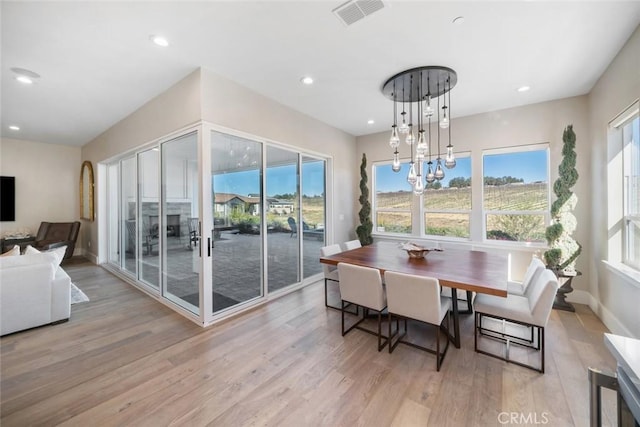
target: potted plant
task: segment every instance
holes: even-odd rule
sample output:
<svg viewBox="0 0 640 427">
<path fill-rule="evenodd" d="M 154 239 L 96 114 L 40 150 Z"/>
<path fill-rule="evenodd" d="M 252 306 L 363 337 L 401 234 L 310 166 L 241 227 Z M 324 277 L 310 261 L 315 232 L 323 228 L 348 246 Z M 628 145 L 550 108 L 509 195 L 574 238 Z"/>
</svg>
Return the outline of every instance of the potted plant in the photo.
<svg viewBox="0 0 640 427">
<path fill-rule="evenodd" d="M 370 217 L 371 215 L 371 205 L 369 201 L 369 192 L 367 184 L 368 178 L 366 171 L 366 167 L 367 163 L 366 158 L 366 154 L 363 153 L 360 169 L 361 180 L 360 181 L 360 189 L 361 193 L 359 200 L 361 207 L 359 213 L 360 225 L 356 228 L 356 232 L 360 241 L 363 246 L 373 243 L 372 232 L 373 225 Z"/>
<path fill-rule="evenodd" d="M 577 220 L 573 214 L 578 198 L 571 189 L 576 183 L 579 177 L 576 167 L 576 154 L 575 150 L 576 136 L 571 125 L 568 125 L 563 134 L 563 147 L 562 152 L 563 158 L 559 166 L 559 178 L 554 182 L 553 191 L 557 198 L 551 207 L 551 224 L 547 227 L 545 235 L 549 248 L 544 254 L 544 260 L 548 268 L 554 271 L 556 275 L 563 283 L 558 291 L 554 304 L 554 308 L 575 311 L 572 305 L 565 301 L 566 294 L 572 291 L 571 284 L 573 277 L 580 274 L 575 268 L 576 261 L 581 252 L 582 247 L 572 236 L 577 226 Z"/>
</svg>

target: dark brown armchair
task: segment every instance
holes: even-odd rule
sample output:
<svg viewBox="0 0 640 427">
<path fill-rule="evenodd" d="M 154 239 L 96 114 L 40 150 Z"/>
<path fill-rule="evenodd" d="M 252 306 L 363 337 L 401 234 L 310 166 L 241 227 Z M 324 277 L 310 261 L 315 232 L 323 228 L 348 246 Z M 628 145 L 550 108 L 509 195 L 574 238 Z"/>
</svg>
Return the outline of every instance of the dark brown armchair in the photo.
<svg viewBox="0 0 640 427">
<path fill-rule="evenodd" d="M 74 222 L 58 223 L 42 222 L 39 228 L 33 246 L 39 250 L 46 250 L 58 247 L 67 246 L 64 258 L 65 260 L 70 258 L 73 254 L 81 223 L 77 221 Z"/>
</svg>

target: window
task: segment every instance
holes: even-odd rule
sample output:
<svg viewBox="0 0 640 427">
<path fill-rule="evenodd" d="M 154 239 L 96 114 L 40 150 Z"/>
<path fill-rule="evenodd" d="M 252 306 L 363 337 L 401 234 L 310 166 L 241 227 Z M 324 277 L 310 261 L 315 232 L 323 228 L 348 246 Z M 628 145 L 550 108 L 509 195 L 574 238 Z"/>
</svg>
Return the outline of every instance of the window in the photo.
<svg viewBox="0 0 640 427">
<path fill-rule="evenodd" d="M 488 150 L 483 153 L 483 215 L 485 223 L 485 239 L 535 243 L 545 243 L 545 230 L 549 214 L 549 156 L 547 144 L 541 145 L 526 146 L 495 150 Z"/>
<path fill-rule="evenodd" d="M 456 167 L 451 170 L 446 170 L 444 179 L 427 185 L 423 198 L 424 217 L 424 233 L 429 236 L 441 236 L 465 238 L 470 238 L 470 220 L 472 204 L 471 169 L 471 158 L 469 154 L 465 155 L 456 154 Z"/>
<path fill-rule="evenodd" d="M 640 269 L 640 118 L 636 109 L 635 117 L 633 117 L 622 126 L 623 150 L 623 167 L 624 225 L 624 257 L 623 262 L 636 269 Z"/>
<path fill-rule="evenodd" d="M 373 202 L 374 216 L 373 220 L 374 224 L 374 232 L 379 232 L 405 234 L 412 234 L 412 203 L 413 195 L 412 188 L 406 180 L 409 169 L 409 163 L 402 163 L 400 172 L 392 172 L 391 163 L 373 165 L 374 198 Z"/>
</svg>

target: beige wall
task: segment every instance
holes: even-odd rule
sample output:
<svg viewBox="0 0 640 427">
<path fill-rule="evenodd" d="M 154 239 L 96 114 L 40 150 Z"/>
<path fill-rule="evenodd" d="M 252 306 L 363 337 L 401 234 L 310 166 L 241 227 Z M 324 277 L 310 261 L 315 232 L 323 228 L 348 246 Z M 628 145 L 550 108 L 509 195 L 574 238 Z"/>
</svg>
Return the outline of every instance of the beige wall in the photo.
<svg viewBox="0 0 640 427">
<path fill-rule="evenodd" d="M 592 151 L 591 171 L 589 184 L 594 194 L 591 205 L 592 216 L 592 240 L 589 259 L 589 290 L 594 299 L 595 310 L 609 328 L 615 332 L 630 335 L 640 339 L 640 315 L 638 309 L 640 298 L 640 283 L 634 283 L 607 269 L 602 261 L 608 258 L 608 244 L 610 232 L 609 223 L 616 220 L 607 216 L 607 203 L 609 196 L 607 188 L 607 166 L 609 158 L 607 134 L 609 122 L 631 104 L 640 97 L 640 28 L 639 26 L 612 62 L 589 94 L 590 147 Z"/>
<path fill-rule="evenodd" d="M 111 158 L 125 153 L 179 129 L 199 121 L 201 116 L 200 99 L 200 71 L 196 70 L 163 93 L 154 98 L 130 115 L 116 124 L 87 144 L 82 147 L 82 160 L 89 160 L 94 164 L 97 194 L 105 189 L 97 165 Z M 99 246 L 98 231 L 98 225 L 101 199 L 96 197 L 96 222 L 84 222 L 85 231 L 82 242 L 83 248 L 89 248 L 88 253 L 89 257 L 95 260 Z"/>
<path fill-rule="evenodd" d="M 359 161 L 355 154 L 355 138 L 350 135 L 256 93 L 208 70 L 202 70 L 202 118 L 212 123 L 273 141 L 290 145 L 331 157 L 333 161 L 333 219 L 334 241 L 338 242 L 355 238 L 355 220 L 353 200 L 357 200 L 356 192 L 359 166 Z"/>
<path fill-rule="evenodd" d="M 582 271 L 587 271 L 591 219 L 590 214 L 591 198 L 589 172 L 590 158 L 587 96 L 581 96 L 453 119 L 451 124 L 453 144 L 456 152 L 471 152 L 472 168 L 473 202 L 471 239 L 474 248 L 505 248 L 492 243 L 482 244 L 482 210 L 481 185 L 483 181 L 482 174 L 482 151 L 487 149 L 544 143 L 549 143 L 550 151 L 550 177 L 552 184 L 558 176 L 558 167 L 561 157 L 563 129 L 572 123 L 577 136 L 577 169 L 581 176 L 574 190 L 579 200 L 575 214 L 580 225 L 574 237 L 583 245 L 585 253 L 578 259 L 577 268 Z M 357 138 L 358 155 L 365 151 L 369 162 L 384 160 L 390 160 L 392 152 L 388 143 L 389 131 Z M 532 255 L 532 249 L 520 249 L 512 247 L 508 249 L 512 256 L 512 278 L 517 279 L 521 278 Z M 574 288 L 588 290 L 588 277 L 582 276 L 574 281 Z M 399 149 L 402 157 L 408 159 L 409 155 L 406 144 L 402 143 Z M 445 173 L 456 173 L 450 170 Z"/>
<path fill-rule="evenodd" d="M 16 222 L 0 222 L 0 234 L 25 228 L 29 229 L 32 234 L 36 233 L 41 221 L 62 222 L 76 221 L 79 217 L 79 180 L 81 164 L 81 148 L 75 146 L 51 144 L 11 139 L 0 139 L 0 176 L 15 176 L 16 184 Z M 83 246 L 77 245 L 75 251 L 80 251 Z M 79 232 L 83 232 L 84 223 Z"/>
</svg>

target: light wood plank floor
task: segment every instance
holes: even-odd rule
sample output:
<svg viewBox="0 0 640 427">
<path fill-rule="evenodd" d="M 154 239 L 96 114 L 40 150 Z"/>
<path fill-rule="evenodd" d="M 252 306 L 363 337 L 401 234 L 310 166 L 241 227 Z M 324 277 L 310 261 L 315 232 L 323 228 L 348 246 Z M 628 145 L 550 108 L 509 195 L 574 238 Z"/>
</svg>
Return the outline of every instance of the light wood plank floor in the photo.
<svg viewBox="0 0 640 427">
<path fill-rule="evenodd" d="M 545 424 L 552 426 L 588 426 L 588 365 L 613 370 L 615 362 L 603 345 L 604 326 L 586 306 L 577 306 L 577 314 L 553 311 L 547 330 L 547 371 L 544 375 L 473 352 L 473 316 L 462 316 L 462 349 L 450 346 L 440 372 L 436 372 L 434 356 L 400 344 L 392 354 L 376 351 L 376 337 L 357 330 L 341 337 L 339 312 L 324 308 L 322 282 L 317 283 L 218 326 L 202 329 L 95 265 L 74 259 L 65 269 L 92 301 L 72 306 L 71 320 L 63 324 L 38 328 L 1 338 L 1 423 L 3 427 L 32 425 L 115 426 L 211 425 L 220 426 L 264 425 L 285 426 L 327 425 L 410 426 L 499 426 L 513 412 L 521 416 L 519 425 Z M 615 425 L 615 400 L 613 392 L 605 392 L 604 417 L 605 425 Z"/>
</svg>

